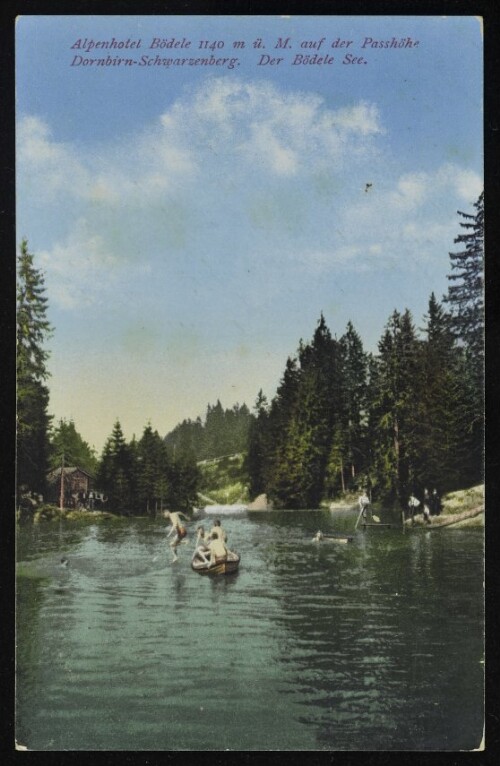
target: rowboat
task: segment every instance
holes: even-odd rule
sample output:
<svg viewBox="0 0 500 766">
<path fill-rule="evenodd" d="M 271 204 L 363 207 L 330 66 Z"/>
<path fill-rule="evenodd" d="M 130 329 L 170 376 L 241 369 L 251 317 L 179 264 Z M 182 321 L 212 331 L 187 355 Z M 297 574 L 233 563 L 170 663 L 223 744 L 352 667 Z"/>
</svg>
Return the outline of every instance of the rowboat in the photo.
<svg viewBox="0 0 500 766">
<path fill-rule="evenodd" d="M 228 574 L 236 572 L 238 569 L 240 561 L 240 556 L 234 552 L 229 552 L 226 559 L 215 563 L 207 567 L 207 566 L 202 560 L 198 559 L 193 560 L 191 564 L 192 569 L 202 575 L 211 575 Z"/>
</svg>

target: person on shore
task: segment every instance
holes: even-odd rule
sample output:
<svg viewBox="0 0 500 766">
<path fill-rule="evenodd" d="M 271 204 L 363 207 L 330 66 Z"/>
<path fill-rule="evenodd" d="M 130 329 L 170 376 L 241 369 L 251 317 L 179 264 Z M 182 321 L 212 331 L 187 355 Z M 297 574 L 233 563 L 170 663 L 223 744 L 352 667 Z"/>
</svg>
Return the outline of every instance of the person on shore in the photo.
<svg viewBox="0 0 500 766">
<path fill-rule="evenodd" d="M 414 517 L 416 510 L 420 505 L 420 501 L 414 496 L 413 492 L 410 496 L 408 503 L 408 507 L 410 512 L 410 517 L 412 521 L 412 525 L 414 522 Z"/>
<path fill-rule="evenodd" d="M 441 509 L 441 501 L 436 489 L 434 487 L 430 500 L 430 509 L 431 515 L 440 515 Z"/>
<path fill-rule="evenodd" d="M 205 533 L 204 527 L 201 525 L 196 529 L 197 535 L 196 546 L 195 551 L 193 555 L 193 560 L 200 559 L 204 563 L 208 565 L 209 563 L 209 559 L 208 555 L 210 552 L 208 541 L 208 534 Z"/>
<path fill-rule="evenodd" d="M 169 543 L 173 553 L 172 564 L 179 558 L 176 553 L 176 549 L 181 542 L 187 535 L 187 530 L 181 521 L 181 517 L 187 521 L 189 520 L 187 516 L 181 512 L 177 512 L 165 511 L 163 515 L 166 519 L 170 520 L 172 526 L 169 531 L 167 538 L 175 533 L 175 538 Z"/>
<path fill-rule="evenodd" d="M 358 500 L 359 509 L 362 516 L 363 520 L 367 520 L 367 513 L 370 503 L 370 501 L 365 491 L 361 495 Z"/>
<path fill-rule="evenodd" d="M 431 498 L 429 492 L 427 488 L 424 489 L 423 504 L 423 515 L 425 523 L 430 524 L 431 504 Z"/>
</svg>

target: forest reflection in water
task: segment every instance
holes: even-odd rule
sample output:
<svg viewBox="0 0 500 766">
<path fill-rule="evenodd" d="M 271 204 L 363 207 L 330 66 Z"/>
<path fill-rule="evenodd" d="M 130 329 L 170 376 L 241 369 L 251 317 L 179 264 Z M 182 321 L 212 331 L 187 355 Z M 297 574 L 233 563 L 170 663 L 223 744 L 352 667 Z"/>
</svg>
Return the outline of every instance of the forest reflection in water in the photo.
<svg viewBox="0 0 500 766">
<path fill-rule="evenodd" d="M 242 555 L 239 573 L 219 578 L 203 578 L 190 570 L 195 524 L 176 564 L 171 565 L 165 539 L 165 522 L 137 518 L 83 526 L 71 524 L 22 527 L 18 533 L 17 740 L 34 750 L 469 750 L 480 745 L 483 725 L 483 538 L 481 530 L 418 532 L 403 535 L 399 528 L 357 530 L 354 541 L 346 545 L 311 542 L 316 530 L 352 532 L 355 518 L 351 512 L 281 512 L 244 514 L 224 520 L 231 547 Z M 70 565 L 60 567 L 64 555 Z"/>
</svg>

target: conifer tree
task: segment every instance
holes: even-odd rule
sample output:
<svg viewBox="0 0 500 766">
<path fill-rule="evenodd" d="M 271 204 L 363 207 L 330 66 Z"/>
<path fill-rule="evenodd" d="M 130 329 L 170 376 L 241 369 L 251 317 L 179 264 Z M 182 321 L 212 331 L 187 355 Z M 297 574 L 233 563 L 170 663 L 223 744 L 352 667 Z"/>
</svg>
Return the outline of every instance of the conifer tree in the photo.
<svg viewBox="0 0 500 766">
<path fill-rule="evenodd" d="M 455 238 L 455 243 L 464 246 L 459 252 L 450 253 L 451 273 L 448 277 L 450 283 L 446 300 L 450 306 L 451 316 L 451 327 L 459 344 L 464 349 L 465 361 L 463 372 L 465 376 L 470 395 L 469 399 L 470 407 L 467 417 L 471 433 L 470 458 L 468 465 L 469 474 L 472 481 L 480 481 L 482 472 L 484 428 L 484 191 L 474 205 L 475 213 L 471 214 L 457 211 L 463 219 L 459 224 L 464 231 Z"/>
<path fill-rule="evenodd" d="M 119 420 L 116 420 L 111 436 L 106 441 L 97 474 L 97 485 L 107 494 L 109 501 L 109 509 L 116 513 L 127 514 L 133 511 L 135 500 L 135 488 L 137 473 L 135 454 L 135 447 L 126 443 Z"/>
<path fill-rule="evenodd" d="M 49 354 L 43 345 L 53 330 L 47 318 L 47 299 L 45 295 L 44 277 L 41 271 L 34 267 L 34 257 L 28 250 L 27 240 L 22 240 L 18 261 L 17 300 L 17 357 L 16 362 L 17 384 L 17 487 L 44 493 L 48 466 L 50 417 L 48 413 L 49 393 L 45 382 L 49 375 L 46 365 Z"/>
<path fill-rule="evenodd" d="M 351 485 L 356 483 L 357 474 L 364 469 L 367 459 L 366 452 L 364 420 L 366 413 L 367 374 L 367 359 L 363 350 L 362 341 L 351 322 L 348 322 L 346 333 L 340 338 L 341 369 L 340 376 L 342 383 L 342 404 L 341 411 L 344 463 L 348 468 L 348 481 Z"/>
<path fill-rule="evenodd" d="M 425 331 L 426 339 L 418 345 L 418 367 L 414 383 L 414 454 L 413 467 L 414 489 L 435 488 L 442 492 L 455 486 L 458 479 L 459 456 L 468 442 L 459 426 L 457 415 L 462 391 L 460 378 L 457 374 L 457 352 L 450 326 L 450 319 L 432 293 L 429 300 Z"/>
<path fill-rule="evenodd" d="M 403 315 L 394 310 L 379 343 L 379 353 L 372 367 L 370 429 L 373 436 L 372 448 L 375 478 L 382 494 L 393 500 L 402 503 L 412 488 L 417 447 L 415 436 L 416 417 L 415 412 L 415 384 L 417 372 L 417 352 L 418 344 L 410 312 L 406 310 Z"/>
<path fill-rule="evenodd" d="M 472 214 L 457 211 L 464 220 L 459 223 L 465 231 L 457 236 L 453 242 L 463 245 L 464 249 L 449 254 L 451 263 L 451 274 L 447 276 L 450 283 L 446 300 L 450 304 L 451 316 L 451 328 L 457 338 L 465 347 L 474 365 L 478 381 L 482 381 L 482 368 L 484 357 L 484 299 L 483 295 L 484 283 L 484 193 L 482 193 L 474 205 L 476 212 Z"/>
<path fill-rule="evenodd" d="M 254 411 L 251 420 L 248 435 L 248 446 L 245 467 L 248 473 L 249 479 L 249 490 L 251 497 L 255 497 L 260 494 L 264 493 L 266 489 L 265 477 L 266 473 L 268 430 L 268 420 L 269 416 L 267 400 L 261 388 L 257 396 Z"/>
<path fill-rule="evenodd" d="M 97 458 L 95 452 L 81 436 L 76 429 L 74 422 L 60 419 L 58 425 L 52 432 L 50 436 L 50 465 L 52 469 L 60 467 L 62 460 L 68 465 L 78 466 L 93 476 L 97 467 Z"/>
<path fill-rule="evenodd" d="M 166 448 L 163 441 L 157 431 L 153 431 L 152 427 L 149 422 L 144 430 L 143 434 L 137 445 L 137 498 L 138 510 L 151 515 L 155 510 L 159 502 L 160 506 L 168 491 L 167 471 Z"/>
<path fill-rule="evenodd" d="M 295 508 L 304 507 L 317 507 L 323 494 L 327 464 L 330 451 L 335 417 L 340 405 L 338 343 L 332 337 L 322 314 L 311 343 L 300 343 L 297 360 L 288 359 L 283 379 L 271 406 L 269 416 L 269 433 L 271 445 L 269 462 L 270 470 L 266 484 L 267 493 L 278 505 Z"/>
</svg>

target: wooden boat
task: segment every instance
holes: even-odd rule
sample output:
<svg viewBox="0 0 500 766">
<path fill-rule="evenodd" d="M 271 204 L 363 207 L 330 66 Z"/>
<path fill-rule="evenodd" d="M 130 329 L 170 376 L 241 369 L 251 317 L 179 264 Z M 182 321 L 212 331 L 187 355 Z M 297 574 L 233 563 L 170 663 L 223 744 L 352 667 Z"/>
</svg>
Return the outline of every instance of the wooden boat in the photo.
<svg viewBox="0 0 500 766">
<path fill-rule="evenodd" d="M 240 561 L 240 555 L 229 551 L 227 558 L 212 565 L 207 567 L 207 566 L 201 559 L 194 559 L 191 564 L 192 569 L 202 575 L 211 575 L 228 574 L 236 572 L 238 569 Z"/>
</svg>

